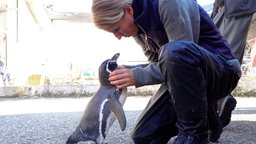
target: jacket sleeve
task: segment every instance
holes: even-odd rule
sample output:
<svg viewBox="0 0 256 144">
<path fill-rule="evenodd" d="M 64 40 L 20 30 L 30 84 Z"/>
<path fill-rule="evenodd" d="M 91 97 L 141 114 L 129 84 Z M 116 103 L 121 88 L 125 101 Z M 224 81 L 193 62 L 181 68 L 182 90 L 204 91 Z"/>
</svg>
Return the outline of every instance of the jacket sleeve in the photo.
<svg viewBox="0 0 256 144">
<path fill-rule="evenodd" d="M 159 0 L 159 9 L 158 7 L 160 18 L 163 24 L 167 35 L 170 42 L 172 41 L 179 40 L 186 40 L 193 41 L 197 43 L 199 38 L 200 26 L 200 19 L 199 6 L 196 1 L 192 0 Z"/>
<path fill-rule="evenodd" d="M 141 47 L 145 55 L 150 63 L 145 65 L 140 65 L 131 67 L 125 66 L 127 68 L 131 68 L 132 71 L 134 75 L 135 85 L 135 87 L 140 87 L 145 85 L 149 85 L 160 84 L 164 82 L 164 79 L 157 62 L 158 60 L 158 52 L 151 51 L 146 48 L 146 45 L 142 37 L 141 36 L 137 36 L 135 39 L 135 40 Z M 156 47 L 156 45 L 152 45 L 152 44 L 148 46 L 151 46 Z M 160 48 L 158 47 L 157 47 L 158 49 Z"/>
<path fill-rule="evenodd" d="M 157 62 L 154 62 L 149 64 L 145 67 L 135 67 L 131 69 L 134 75 L 135 85 L 135 87 L 140 87 L 146 85 L 151 85 L 164 83 L 164 78 L 160 70 L 159 66 Z"/>
</svg>

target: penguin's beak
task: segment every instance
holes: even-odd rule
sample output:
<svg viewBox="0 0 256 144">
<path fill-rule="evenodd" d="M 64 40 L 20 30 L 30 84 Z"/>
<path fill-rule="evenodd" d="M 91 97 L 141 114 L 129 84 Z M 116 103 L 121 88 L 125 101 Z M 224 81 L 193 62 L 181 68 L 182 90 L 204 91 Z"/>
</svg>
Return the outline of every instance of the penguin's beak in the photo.
<svg viewBox="0 0 256 144">
<path fill-rule="evenodd" d="M 119 59 L 120 54 L 121 53 L 117 53 L 109 60 L 117 61 L 118 57 Z"/>
<path fill-rule="evenodd" d="M 109 73 L 115 70 L 116 70 L 118 65 L 117 64 L 117 59 L 119 58 L 120 54 L 121 53 L 116 53 L 112 58 L 108 60 L 106 68 L 107 72 L 109 72 Z"/>
</svg>

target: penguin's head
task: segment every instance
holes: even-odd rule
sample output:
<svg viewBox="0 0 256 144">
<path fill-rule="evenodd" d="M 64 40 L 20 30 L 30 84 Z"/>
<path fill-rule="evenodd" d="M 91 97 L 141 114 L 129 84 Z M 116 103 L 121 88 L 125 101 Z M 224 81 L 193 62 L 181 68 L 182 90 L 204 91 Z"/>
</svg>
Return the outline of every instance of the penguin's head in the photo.
<svg viewBox="0 0 256 144">
<path fill-rule="evenodd" d="M 112 58 L 104 61 L 100 66 L 98 70 L 99 76 L 99 80 L 101 85 L 104 86 L 114 86 L 112 85 L 111 85 L 108 79 L 109 77 L 110 72 L 111 72 L 117 69 L 118 65 L 117 64 L 117 60 L 119 57 L 120 53 L 116 53 Z"/>
</svg>

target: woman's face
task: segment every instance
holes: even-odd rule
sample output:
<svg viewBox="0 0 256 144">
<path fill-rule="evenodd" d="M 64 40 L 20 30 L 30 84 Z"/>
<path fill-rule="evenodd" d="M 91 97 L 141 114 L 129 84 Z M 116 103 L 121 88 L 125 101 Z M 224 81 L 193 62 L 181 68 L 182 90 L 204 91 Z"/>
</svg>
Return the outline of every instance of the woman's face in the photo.
<svg viewBox="0 0 256 144">
<path fill-rule="evenodd" d="M 133 10 L 131 6 L 132 5 L 126 5 L 128 6 L 124 7 L 124 14 L 123 18 L 116 23 L 110 26 L 108 30 L 107 28 L 107 31 L 112 33 L 114 34 L 116 38 L 121 39 L 123 37 L 128 37 L 133 36 L 131 37 L 136 37 L 138 33 L 138 29 L 137 25 L 134 24 Z"/>
</svg>

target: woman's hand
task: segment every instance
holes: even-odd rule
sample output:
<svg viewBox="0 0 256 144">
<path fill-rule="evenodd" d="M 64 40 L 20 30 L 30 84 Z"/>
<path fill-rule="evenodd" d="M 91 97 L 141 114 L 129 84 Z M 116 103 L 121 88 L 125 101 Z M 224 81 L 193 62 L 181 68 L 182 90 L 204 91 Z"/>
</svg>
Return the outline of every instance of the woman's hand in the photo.
<svg viewBox="0 0 256 144">
<path fill-rule="evenodd" d="M 129 69 L 123 67 L 125 66 L 118 66 L 117 70 L 114 71 L 110 73 L 109 78 L 109 80 L 111 84 L 116 86 L 118 88 L 126 88 L 126 87 L 134 85 L 134 77 L 133 72 Z"/>
</svg>

